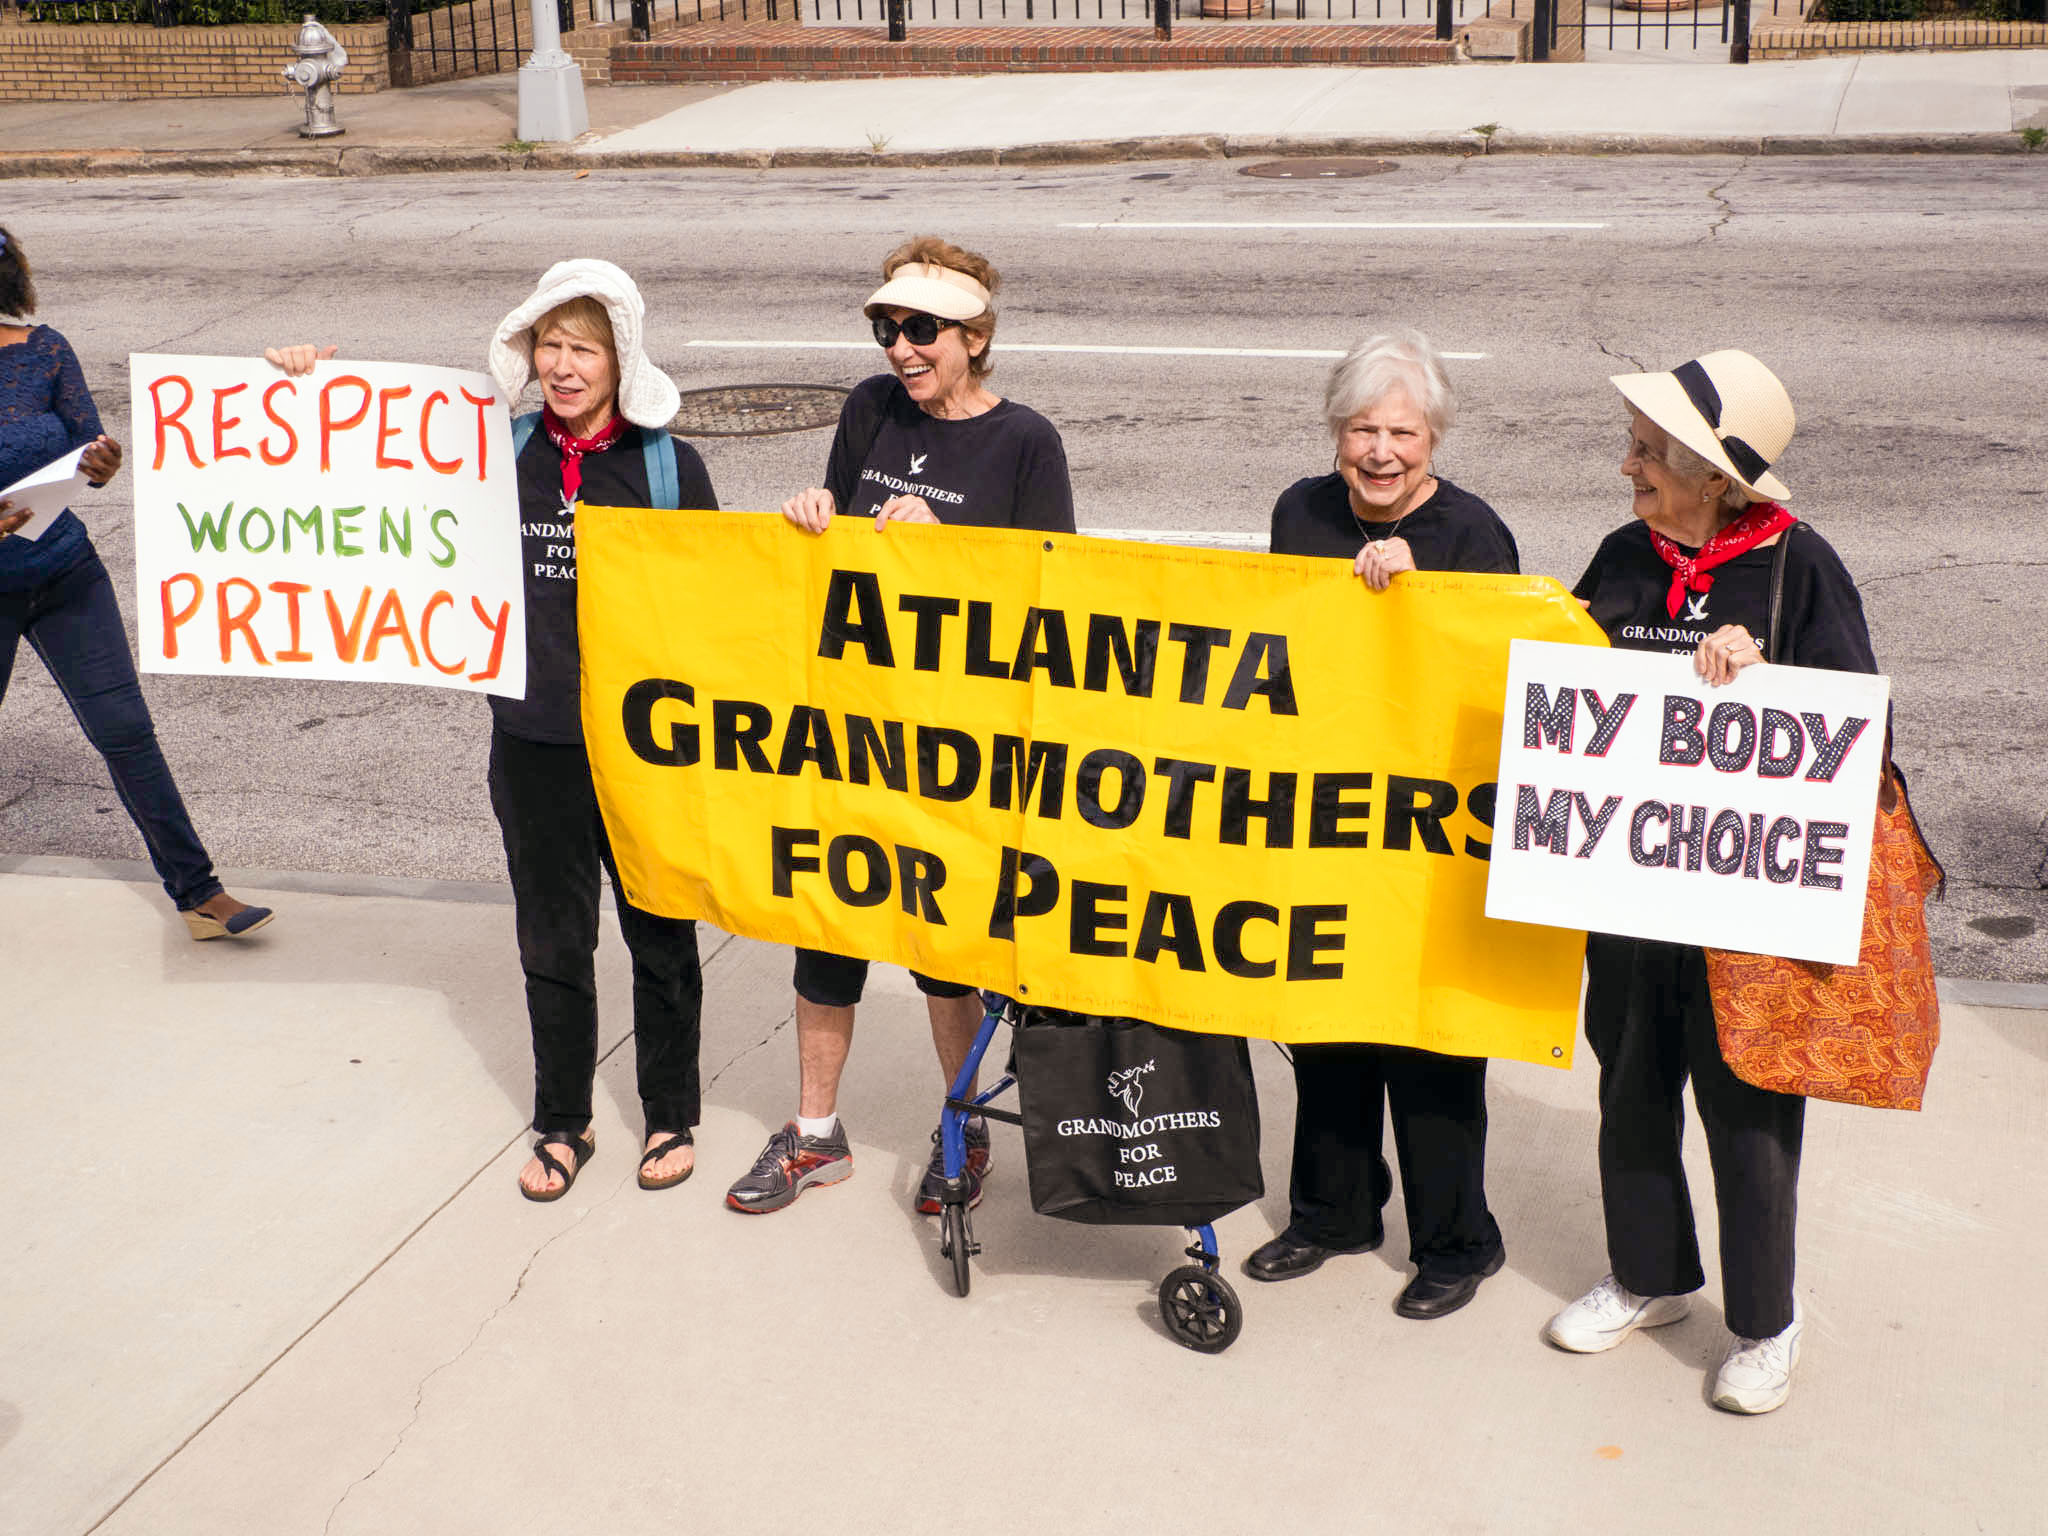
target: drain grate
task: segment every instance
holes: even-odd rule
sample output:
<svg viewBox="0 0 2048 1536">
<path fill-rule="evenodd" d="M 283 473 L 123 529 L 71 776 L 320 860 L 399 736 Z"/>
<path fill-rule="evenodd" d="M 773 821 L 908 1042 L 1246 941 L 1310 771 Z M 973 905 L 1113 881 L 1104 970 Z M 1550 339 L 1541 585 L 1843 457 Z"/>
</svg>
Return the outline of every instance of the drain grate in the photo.
<svg viewBox="0 0 2048 1536">
<path fill-rule="evenodd" d="M 831 386 L 787 384 L 754 384 L 687 391 L 681 395 L 681 408 L 672 424 L 672 431 L 686 437 L 760 436 L 817 429 L 836 425 L 848 389 Z"/>
<path fill-rule="evenodd" d="M 1388 173 L 1397 169 L 1397 163 L 1387 160 L 1355 156 L 1300 158 L 1265 161 L 1243 167 L 1240 174 L 1269 179 L 1351 179 Z"/>
</svg>

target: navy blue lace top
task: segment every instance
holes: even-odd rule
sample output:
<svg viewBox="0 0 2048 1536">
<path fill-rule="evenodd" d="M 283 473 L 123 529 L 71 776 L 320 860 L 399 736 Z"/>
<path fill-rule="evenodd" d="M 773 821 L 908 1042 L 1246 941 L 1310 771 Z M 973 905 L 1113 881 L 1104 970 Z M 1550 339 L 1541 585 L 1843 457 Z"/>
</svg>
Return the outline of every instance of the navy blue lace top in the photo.
<svg viewBox="0 0 2048 1536">
<path fill-rule="evenodd" d="M 36 326 L 25 342 L 0 348 L 0 488 L 10 484 L 101 434 L 102 425 L 76 356 L 62 335 L 48 326 Z M 41 586 L 85 558 L 91 547 L 83 525 L 67 508 L 38 539 L 0 538 L 0 591 L 19 592 Z"/>
</svg>

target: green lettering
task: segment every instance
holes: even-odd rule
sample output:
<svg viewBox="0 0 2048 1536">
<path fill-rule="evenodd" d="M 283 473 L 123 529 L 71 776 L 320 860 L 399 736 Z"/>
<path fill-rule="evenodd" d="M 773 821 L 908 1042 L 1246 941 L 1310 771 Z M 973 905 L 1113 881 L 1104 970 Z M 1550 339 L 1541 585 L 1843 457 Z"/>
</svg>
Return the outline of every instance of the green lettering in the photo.
<svg viewBox="0 0 2048 1536">
<path fill-rule="evenodd" d="M 350 541 L 358 532 L 354 519 L 366 510 L 362 505 L 332 509 L 330 513 L 333 529 L 333 547 L 337 556 L 346 557 L 356 556 L 365 552 L 363 546 Z"/>
<path fill-rule="evenodd" d="M 196 525 L 193 516 L 181 501 L 178 508 L 187 526 L 193 552 L 197 553 L 203 543 L 211 543 L 216 552 L 224 552 L 226 539 L 232 514 L 232 502 L 227 503 L 215 519 L 202 512 Z"/>
<path fill-rule="evenodd" d="M 237 537 L 244 550 L 253 553 L 264 553 L 276 539 L 276 524 L 269 514 L 259 507 L 252 506 L 245 510 L 237 529 Z M 265 531 L 260 544 L 251 540 L 251 522 L 258 519 L 262 521 Z"/>
<path fill-rule="evenodd" d="M 282 549 L 288 555 L 292 548 L 292 532 L 295 527 L 313 539 L 316 554 L 324 554 L 325 544 L 322 508 L 316 505 L 303 514 L 286 507 L 283 514 Z"/>
<path fill-rule="evenodd" d="M 430 535 L 442 544 L 444 552 L 430 555 L 432 563 L 445 570 L 456 562 L 456 552 L 453 542 L 441 529 L 441 520 L 445 518 L 452 524 L 458 524 L 459 520 L 453 510 L 444 508 L 434 512 L 430 519 Z"/>
<path fill-rule="evenodd" d="M 409 506 L 402 511 L 402 522 L 394 523 L 387 507 L 380 510 L 379 548 L 381 553 L 388 553 L 394 544 L 402 557 L 410 557 L 413 538 L 410 510 Z"/>
</svg>

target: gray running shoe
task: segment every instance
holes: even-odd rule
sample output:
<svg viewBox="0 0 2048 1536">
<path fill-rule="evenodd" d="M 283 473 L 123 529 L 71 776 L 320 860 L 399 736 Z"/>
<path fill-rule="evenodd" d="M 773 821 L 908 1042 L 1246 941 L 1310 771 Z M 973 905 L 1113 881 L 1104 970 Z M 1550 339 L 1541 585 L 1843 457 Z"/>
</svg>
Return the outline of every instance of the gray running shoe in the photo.
<svg viewBox="0 0 2048 1536">
<path fill-rule="evenodd" d="M 835 1183 L 851 1176 L 854 1168 L 842 1121 L 836 1124 L 832 1133 L 824 1137 L 804 1136 L 793 1121 L 773 1134 L 750 1172 L 732 1185 L 725 1200 L 730 1208 L 749 1213 L 767 1213 L 786 1207 L 810 1187 Z"/>
<path fill-rule="evenodd" d="M 981 1115 L 968 1117 L 963 1126 L 965 1161 L 963 1173 L 969 1192 L 967 1204 L 971 1208 L 979 1204 L 982 1197 L 982 1180 L 991 1165 L 991 1140 L 987 1122 Z M 935 1129 L 932 1135 L 932 1152 L 919 1192 L 916 1208 L 920 1214 L 939 1214 L 943 1207 L 944 1155 L 940 1131 Z"/>
</svg>

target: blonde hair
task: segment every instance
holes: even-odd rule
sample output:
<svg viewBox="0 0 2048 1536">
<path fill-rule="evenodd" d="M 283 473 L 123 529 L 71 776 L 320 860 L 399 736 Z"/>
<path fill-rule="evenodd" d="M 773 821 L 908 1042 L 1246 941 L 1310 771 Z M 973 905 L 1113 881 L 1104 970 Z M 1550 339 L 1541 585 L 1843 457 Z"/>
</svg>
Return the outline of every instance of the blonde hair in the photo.
<svg viewBox="0 0 2048 1536">
<path fill-rule="evenodd" d="M 882 275 L 885 283 L 903 266 L 915 263 L 937 265 L 969 276 L 994 295 L 1000 283 L 999 273 L 987 258 L 935 236 L 916 236 L 897 247 L 882 261 Z M 992 347 L 998 316 L 991 297 L 991 304 L 978 316 L 960 322 L 962 328 L 984 338 L 984 345 L 978 356 L 970 352 L 968 363 L 970 376 L 979 380 L 993 370 Z"/>
<path fill-rule="evenodd" d="M 535 321 L 531 331 L 532 342 L 538 344 L 550 328 L 559 327 L 573 336 L 600 343 L 610 355 L 615 369 L 618 361 L 614 332 L 608 311 L 600 301 L 590 296 L 584 295 L 570 299 L 552 309 Z"/>
</svg>

